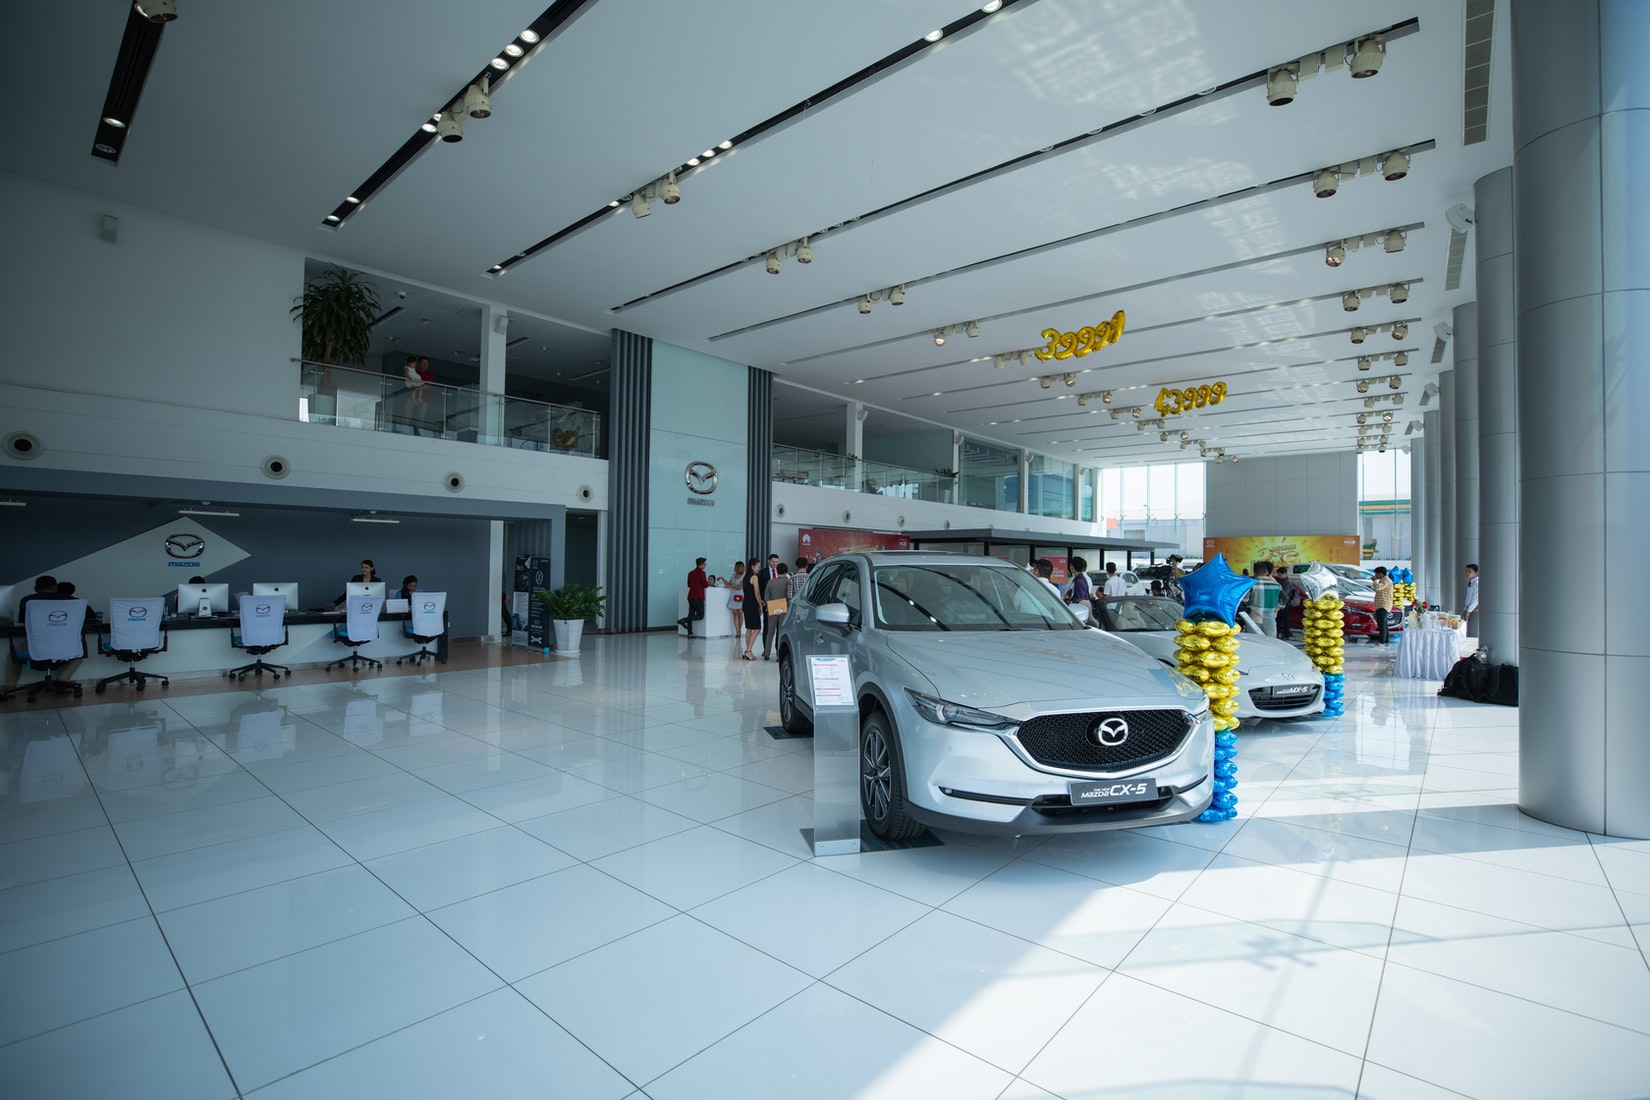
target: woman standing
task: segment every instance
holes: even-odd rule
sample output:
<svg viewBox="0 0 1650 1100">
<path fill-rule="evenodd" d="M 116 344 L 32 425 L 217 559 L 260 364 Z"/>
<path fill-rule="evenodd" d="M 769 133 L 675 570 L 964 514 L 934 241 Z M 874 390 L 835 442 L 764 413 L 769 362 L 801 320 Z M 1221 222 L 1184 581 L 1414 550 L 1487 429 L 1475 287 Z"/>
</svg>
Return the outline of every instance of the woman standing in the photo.
<svg viewBox="0 0 1650 1100">
<path fill-rule="evenodd" d="M 753 650 L 754 643 L 761 633 L 762 623 L 762 596 L 758 584 L 758 573 L 761 563 L 760 558 L 750 558 L 746 565 L 741 587 L 744 634 L 744 651 L 741 655 L 742 659 L 752 661 L 756 659 Z"/>
<path fill-rule="evenodd" d="M 786 564 L 782 561 L 775 566 L 775 574 L 768 582 L 764 591 L 764 603 L 767 613 L 765 624 L 763 629 L 764 661 L 771 659 L 778 635 L 788 611 L 789 583 Z"/>
<path fill-rule="evenodd" d="M 732 615 L 732 628 L 737 650 L 740 633 L 743 628 L 743 590 L 745 575 L 745 562 L 735 562 L 733 572 L 727 583 L 728 591 L 727 606 Z"/>
</svg>

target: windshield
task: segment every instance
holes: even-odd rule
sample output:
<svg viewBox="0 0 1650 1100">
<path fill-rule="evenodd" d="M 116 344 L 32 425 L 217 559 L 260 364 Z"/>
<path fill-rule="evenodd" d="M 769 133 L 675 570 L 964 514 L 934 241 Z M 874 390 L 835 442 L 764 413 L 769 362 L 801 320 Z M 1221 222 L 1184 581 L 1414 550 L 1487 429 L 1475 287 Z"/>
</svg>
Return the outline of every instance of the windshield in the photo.
<svg viewBox="0 0 1650 1100">
<path fill-rule="evenodd" d="M 1183 607 L 1170 599 L 1149 598 L 1110 598 L 1101 601 L 1109 629 L 1116 632 L 1149 631 L 1173 631 L 1177 622 L 1183 617 Z"/>
<path fill-rule="evenodd" d="M 1040 580 L 1015 567 L 974 564 L 903 564 L 873 567 L 872 576 L 876 625 L 891 631 L 1073 630 L 1083 628 L 1054 594 Z"/>
</svg>

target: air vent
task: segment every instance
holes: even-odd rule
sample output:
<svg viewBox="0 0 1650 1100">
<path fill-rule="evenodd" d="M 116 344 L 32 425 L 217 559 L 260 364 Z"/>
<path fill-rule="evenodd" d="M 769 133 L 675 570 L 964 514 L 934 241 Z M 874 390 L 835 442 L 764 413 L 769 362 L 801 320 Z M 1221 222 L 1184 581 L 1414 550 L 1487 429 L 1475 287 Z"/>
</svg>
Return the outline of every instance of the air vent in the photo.
<svg viewBox="0 0 1650 1100">
<path fill-rule="evenodd" d="M 1469 145 L 1485 141 L 1487 134 L 1493 25 L 1494 21 L 1494 0 L 1467 0 L 1465 7 L 1464 48 L 1464 88 L 1463 145 Z"/>
<path fill-rule="evenodd" d="M 776 516 L 781 517 L 785 516 L 786 510 L 784 503 L 778 503 L 775 508 Z"/>
<path fill-rule="evenodd" d="M 284 479 L 290 472 L 291 467 L 289 460 L 279 455 L 272 455 L 265 458 L 262 463 L 262 470 L 265 476 L 272 479 Z"/>
<path fill-rule="evenodd" d="M 1449 244 L 1444 285 L 1446 290 L 1457 290 L 1460 285 L 1467 238 L 1468 234 L 1452 229 Z"/>
<path fill-rule="evenodd" d="M 851 512 L 846 510 L 842 513 L 842 520 L 845 524 L 851 522 Z"/>
<path fill-rule="evenodd" d="M 1441 339 L 1436 339 L 1435 344 L 1430 359 L 1431 364 L 1437 364 L 1442 361 L 1446 348 L 1446 342 Z"/>
<path fill-rule="evenodd" d="M 586 502 L 591 501 L 594 496 L 594 492 L 591 486 L 585 485 L 581 485 L 578 491 L 579 499 Z"/>
<path fill-rule="evenodd" d="M 39 438 L 30 433 L 24 432 L 14 432 L 6 437 L 4 441 L 5 452 L 13 458 L 26 460 L 36 458 L 43 450 L 43 446 Z"/>
</svg>

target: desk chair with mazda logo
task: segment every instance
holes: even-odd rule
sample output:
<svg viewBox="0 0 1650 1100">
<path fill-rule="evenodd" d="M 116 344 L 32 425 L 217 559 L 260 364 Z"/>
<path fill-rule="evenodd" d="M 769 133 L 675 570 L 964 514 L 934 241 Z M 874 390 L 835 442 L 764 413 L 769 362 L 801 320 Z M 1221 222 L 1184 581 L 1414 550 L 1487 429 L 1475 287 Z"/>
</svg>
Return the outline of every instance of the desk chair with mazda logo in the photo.
<svg viewBox="0 0 1650 1100">
<path fill-rule="evenodd" d="M 6 691 L 3 697 L 8 698 L 19 690 L 26 691 L 28 701 L 32 702 L 44 691 L 82 696 L 81 684 L 73 681 L 54 677 L 54 673 L 87 657 L 84 633 L 87 605 L 85 600 L 76 598 L 31 600 L 24 609 L 26 650 L 20 654 L 12 643 L 12 659 L 44 674 L 41 680 Z"/>
<path fill-rule="evenodd" d="M 151 654 L 167 650 L 167 636 L 162 623 L 166 602 L 164 597 L 139 599 L 113 598 L 108 603 L 109 640 L 98 644 L 100 651 L 130 665 L 126 672 L 105 678 L 97 683 L 95 691 L 101 695 L 111 683 L 134 683 L 140 693 L 149 679 L 158 679 L 163 687 L 169 686 L 169 679 L 161 674 L 139 672 L 134 665 Z"/>
<path fill-rule="evenodd" d="M 336 625 L 333 630 L 334 641 L 348 646 L 352 649 L 348 657 L 325 665 L 325 671 L 349 663 L 352 672 L 358 671 L 362 662 L 381 669 L 382 662 L 360 655 L 358 647 L 379 639 L 379 616 L 383 602 L 383 596 L 350 596 L 346 601 L 346 614 L 345 633 L 340 634 Z"/>
<path fill-rule="evenodd" d="M 420 665 L 425 659 L 438 658 L 437 654 L 427 648 L 429 643 L 438 639 L 445 633 L 444 616 L 446 592 L 427 592 L 420 590 L 409 593 L 409 609 L 410 617 L 404 628 L 404 635 L 422 646 L 417 652 L 398 658 L 395 664 L 400 665 L 409 660 Z"/>
<path fill-rule="evenodd" d="M 226 671 L 225 676 L 241 681 L 248 672 L 260 676 L 267 670 L 276 681 L 283 672 L 290 676 L 291 668 L 265 663 L 261 656 L 289 643 L 285 623 L 286 596 L 282 595 L 257 596 L 244 594 L 239 597 L 239 627 L 231 629 L 231 646 L 243 649 L 255 658 L 254 663 Z"/>
</svg>

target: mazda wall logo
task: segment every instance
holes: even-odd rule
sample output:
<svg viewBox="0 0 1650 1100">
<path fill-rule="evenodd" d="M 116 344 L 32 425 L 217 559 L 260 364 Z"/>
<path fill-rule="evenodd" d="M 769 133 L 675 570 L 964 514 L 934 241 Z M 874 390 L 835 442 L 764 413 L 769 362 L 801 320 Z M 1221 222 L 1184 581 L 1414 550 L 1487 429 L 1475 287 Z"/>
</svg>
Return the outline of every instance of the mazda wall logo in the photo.
<svg viewBox="0 0 1650 1100">
<path fill-rule="evenodd" d="M 685 482 L 689 491 L 698 495 L 709 495 L 715 491 L 718 481 L 718 473 L 715 466 L 705 461 L 689 462 L 685 469 Z"/>
<path fill-rule="evenodd" d="M 206 544 L 204 539 L 191 533 L 177 533 L 168 536 L 163 543 L 168 556 L 175 559 L 186 560 L 198 558 L 203 554 Z"/>
<path fill-rule="evenodd" d="M 1121 717 L 1111 716 L 1096 722 L 1089 732 L 1090 738 L 1098 745 L 1109 747 L 1119 746 L 1125 742 L 1130 734 L 1127 722 Z"/>
</svg>

